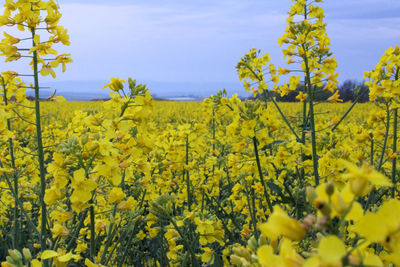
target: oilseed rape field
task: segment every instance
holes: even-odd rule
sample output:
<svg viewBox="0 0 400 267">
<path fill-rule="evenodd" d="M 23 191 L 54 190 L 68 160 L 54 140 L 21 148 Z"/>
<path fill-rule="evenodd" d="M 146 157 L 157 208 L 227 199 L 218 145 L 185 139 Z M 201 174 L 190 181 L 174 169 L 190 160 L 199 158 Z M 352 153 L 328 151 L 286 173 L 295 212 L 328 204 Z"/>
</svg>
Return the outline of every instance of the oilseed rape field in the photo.
<svg viewBox="0 0 400 267">
<path fill-rule="evenodd" d="M 384 51 L 375 68 L 364 73 L 370 91 L 359 92 L 358 96 L 369 92 L 369 103 L 341 103 L 336 72 L 337 63 L 330 49 L 330 40 L 325 31 L 323 1 L 295 0 L 288 2 L 287 26 L 278 42 L 291 69 L 273 65 L 269 55 L 252 48 L 241 58 L 236 68 L 244 89 L 253 93 L 253 100 L 242 100 L 235 95 L 228 97 L 225 91 L 220 91 L 201 102 L 154 101 L 150 89 L 130 78 L 113 78 L 103 86 L 111 91 L 109 101 L 65 102 L 64 97 L 52 94 L 46 102 L 39 99 L 40 79 L 44 76 L 56 76 L 54 69 L 61 68 L 64 72 L 72 61 L 70 54 L 57 54 L 56 45 L 69 45 L 69 36 L 66 29 L 60 25 L 61 11 L 55 1 L 6 0 L 0 22 L 1 29 L 16 28 L 26 34 L 26 39 L 17 38 L 5 32 L 0 43 L 0 56 L 7 62 L 28 58 L 28 67 L 34 82 L 28 83 L 23 75 L 11 70 L 0 70 L 0 258 L 2 267 L 31 266 L 277 266 L 400 266 L 400 215 L 398 153 L 398 126 L 400 50 L 396 44 Z M 297 91 L 296 103 L 277 102 L 274 94 L 284 95 Z M 315 97 L 322 92 L 331 92 L 327 101 L 319 102 Z M 26 93 L 29 89 L 35 92 L 34 100 L 28 100 Z M 282 76 L 288 76 L 287 82 L 280 82 Z"/>
</svg>

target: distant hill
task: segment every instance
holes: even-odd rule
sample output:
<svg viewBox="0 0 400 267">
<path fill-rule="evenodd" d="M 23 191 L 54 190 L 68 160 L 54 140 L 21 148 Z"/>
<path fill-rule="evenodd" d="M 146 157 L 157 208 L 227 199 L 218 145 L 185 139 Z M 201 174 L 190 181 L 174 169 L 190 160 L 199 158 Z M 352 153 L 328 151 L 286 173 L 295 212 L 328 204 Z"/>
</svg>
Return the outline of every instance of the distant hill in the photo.
<svg viewBox="0 0 400 267">
<path fill-rule="evenodd" d="M 225 87 L 229 95 L 237 93 L 241 96 L 248 96 L 244 90 L 242 84 L 239 82 L 172 82 L 144 81 L 153 96 L 162 99 L 181 99 L 186 100 L 187 98 L 196 99 L 202 99 L 216 93 Z M 40 98 L 46 98 L 52 94 L 57 89 L 57 95 L 61 95 L 70 101 L 88 101 L 94 99 L 101 99 L 108 98 L 109 93 L 109 89 L 100 89 L 109 81 L 96 80 L 92 81 L 63 81 L 47 82 L 40 85 L 46 87 L 51 87 L 51 89 L 43 88 L 40 92 Z M 33 95 L 32 90 L 28 91 L 28 95 Z"/>
</svg>

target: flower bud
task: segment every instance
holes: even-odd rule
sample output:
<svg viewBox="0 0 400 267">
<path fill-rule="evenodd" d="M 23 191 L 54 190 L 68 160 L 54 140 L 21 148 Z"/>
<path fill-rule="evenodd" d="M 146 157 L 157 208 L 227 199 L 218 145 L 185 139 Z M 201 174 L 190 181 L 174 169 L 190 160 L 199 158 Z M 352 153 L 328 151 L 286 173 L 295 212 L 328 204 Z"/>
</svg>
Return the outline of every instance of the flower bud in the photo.
<svg viewBox="0 0 400 267">
<path fill-rule="evenodd" d="M 242 266 L 242 263 L 240 257 L 236 255 L 231 255 L 230 258 L 232 264 L 236 266 Z"/>
<path fill-rule="evenodd" d="M 249 248 L 253 251 L 256 251 L 258 246 L 258 243 L 255 237 L 253 235 L 248 241 L 247 243 Z"/>
<path fill-rule="evenodd" d="M 325 191 L 328 196 L 329 196 L 333 195 L 334 191 L 334 189 L 335 189 L 333 184 L 332 182 L 328 182 L 325 187 Z"/>
<path fill-rule="evenodd" d="M 15 250 L 8 250 L 8 252 L 11 257 L 15 262 L 20 262 L 18 261 L 22 260 L 22 256 L 20 252 L 18 250 L 14 249 Z"/>
<path fill-rule="evenodd" d="M 368 181 L 365 179 L 353 179 L 352 181 L 351 179 L 350 188 L 352 193 L 357 197 L 359 197 L 363 195 L 368 185 Z"/>
<path fill-rule="evenodd" d="M 7 264 L 6 266 L 9 267 L 7 266 L 15 267 L 13 266 L 18 266 L 18 262 L 15 261 L 11 256 L 7 256 L 6 258 Z"/>
<path fill-rule="evenodd" d="M 81 144 L 84 145 L 88 142 L 88 135 L 86 134 L 82 136 L 81 137 Z"/>
<path fill-rule="evenodd" d="M 243 247 L 241 247 L 240 250 L 241 255 L 243 255 L 243 256 L 246 260 L 251 261 L 251 255 L 248 249 Z"/>
<path fill-rule="evenodd" d="M 22 252 L 24 256 L 24 257 L 27 261 L 31 261 L 32 260 L 32 256 L 29 249 L 27 248 L 23 248 Z"/>
<path fill-rule="evenodd" d="M 242 257 L 240 248 L 238 247 L 233 247 L 232 250 L 235 255 Z"/>
</svg>

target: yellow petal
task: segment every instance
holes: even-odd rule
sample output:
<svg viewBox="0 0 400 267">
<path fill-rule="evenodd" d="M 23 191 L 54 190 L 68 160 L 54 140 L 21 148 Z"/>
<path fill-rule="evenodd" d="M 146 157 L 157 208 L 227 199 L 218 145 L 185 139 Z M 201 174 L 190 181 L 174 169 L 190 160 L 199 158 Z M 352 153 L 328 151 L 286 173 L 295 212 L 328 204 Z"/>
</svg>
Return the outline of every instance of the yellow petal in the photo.
<svg viewBox="0 0 400 267">
<path fill-rule="evenodd" d="M 369 241 L 374 242 L 383 242 L 385 239 L 387 235 L 387 231 L 384 219 L 382 219 L 379 215 L 371 213 L 368 212 L 368 213 L 363 216 L 359 221 L 355 223 L 354 228 L 355 232 L 359 234 L 359 235 L 368 239 Z"/>
<path fill-rule="evenodd" d="M 71 252 L 70 252 L 66 254 L 57 258 L 58 261 L 63 262 L 67 262 L 71 260 L 73 255 L 72 254 Z"/>
<path fill-rule="evenodd" d="M 48 259 L 58 256 L 58 253 L 56 251 L 50 250 L 46 250 L 42 253 L 41 258 L 43 260 Z"/>
<path fill-rule="evenodd" d="M 354 202 L 352 206 L 351 211 L 347 214 L 346 219 L 347 220 L 352 220 L 356 222 L 357 221 L 361 218 L 362 218 L 364 211 L 360 203 L 358 202 Z"/>
<path fill-rule="evenodd" d="M 42 263 L 38 260 L 37 259 L 33 259 L 31 262 L 32 266 L 35 267 L 42 267 Z"/>
<path fill-rule="evenodd" d="M 335 236 L 331 235 L 331 236 L 324 237 L 320 242 L 318 249 L 318 252 L 321 260 L 326 263 L 334 265 L 339 263 L 341 262 L 341 258 L 346 254 L 346 249 L 344 244 L 342 240 Z"/>
<path fill-rule="evenodd" d="M 384 266 L 382 261 L 379 257 L 379 256 L 372 254 L 368 253 L 363 260 L 363 265 L 367 266 L 371 266 L 382 267 Z"/>
<path fill-rule="evenodd" d="M 273 252 L 273 248 L 269 245 L 266 245 L 259 247 L 257 251 L 257 256 L 260 263 L 264 266 L 274 266 L 273 261 L 274 263 L 274 258 L 275 256 Z"/>
</svg>

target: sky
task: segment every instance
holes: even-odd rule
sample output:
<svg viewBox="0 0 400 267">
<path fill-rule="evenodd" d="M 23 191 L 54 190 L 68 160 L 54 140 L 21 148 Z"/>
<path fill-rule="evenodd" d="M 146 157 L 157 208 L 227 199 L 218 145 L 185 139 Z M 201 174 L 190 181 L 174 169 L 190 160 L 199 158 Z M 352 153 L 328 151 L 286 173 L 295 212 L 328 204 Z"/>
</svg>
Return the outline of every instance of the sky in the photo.
<svg viewBox="0 0 400 267">
<path fill-rule="evenodd" d="M 67 28 L 70 35 L 71 46 L 58 48 L 59 53 L 70 53 L 74 62 L 68 66 L 65 73 L 57 72 L 57 81 L 106 81 L 110 77 L 133 78 L 143 82 L 188 85 L 193 84 L 209 86 L 213 84 L 228 87 L 233 86 L 237 90 L 241 90 L 235 67 L 240 58 L 253 47 L 269 53 L 275 65 L 284 65 L 283 55 L 276 41 L 285 31 L 287 13 L 291 2 L 287 0 L 122 0 L 88 0 L 84 1 L 72 0 L 59 0 L 60 9 L 63 14 L 60 24 Z M 362 80 L 364 71 L 373 69 L 386 48 L 400 43 L 400 0 L 327 0 L 320 6 L 324 7 L 328 34 L 331 40 L 331 49 L 338 62 L 339 82 L 347 79 Z M 0 61 L 0 70 L 21 68 L 21 63 L 6 63 Z M 191 87 L 197 94 L 201 87 Z M 2 27 L 0 31 L 14 32 Z"/>
</svg>

